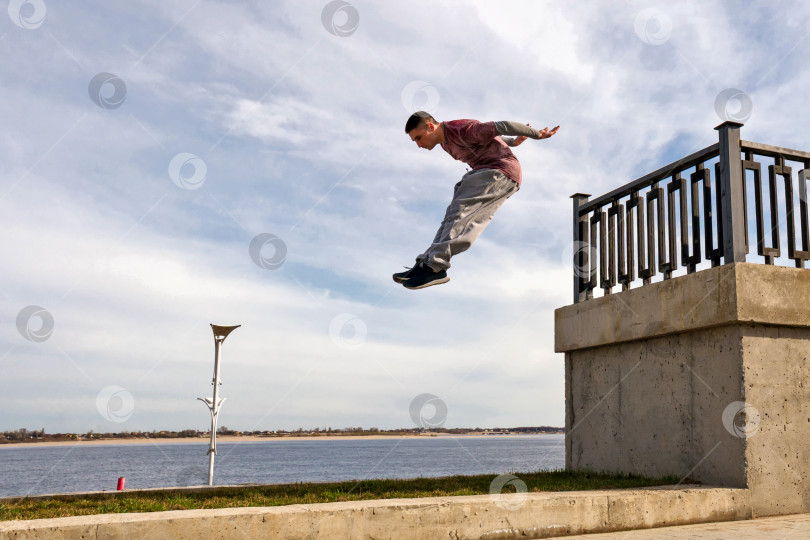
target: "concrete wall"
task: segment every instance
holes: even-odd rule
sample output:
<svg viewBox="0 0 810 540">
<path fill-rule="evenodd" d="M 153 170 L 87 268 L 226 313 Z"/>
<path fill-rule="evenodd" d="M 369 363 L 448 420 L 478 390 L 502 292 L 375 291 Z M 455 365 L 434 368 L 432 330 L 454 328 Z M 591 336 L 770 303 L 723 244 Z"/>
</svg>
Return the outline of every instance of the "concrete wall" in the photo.
<svg viewBox="0 0 810 540">
<path fill-rule="evenodd" d="M 256 538 L 326 540 L 342 539 L 407 540 L 443 538 L 458 539 L 514 539 L 547 538 L 575 534 L 661 527 L 671 525 L 748 519 L 751 515 L 748 490 L 739 490 L 681 486 L 673 488 L 552 493 L 542 493 L 366 501 L 273 507 L 175 511 L 133 514 L 110 514 L 27 521 L 0 522 L 0 540 L 66 539 L 87 540 L 130 539 L 237 539 Z"/>
<path fill-rule="evenodd" d="M 807 511 L 810 507 L 810 407 L 810 331 L 804 329 L 756 326 L 744 328 L 742 340 L 744 378 L 746 401 L 758 411 L 760 419 L 755 431 L 747 438 L 746 458 L 749 485 L 756 488 L 752 493 L 753 503 L 760 512 L 779 514 Z M 810 296 L 805 296 L 804 301 L 810 305 Z"/>
<path fill-rule="evenodd" d="M 566 463 L 569 468 L 654 475 L 672 475 L 713 485 L 750 488 L 755 514 L 764 515 L 810 511 L 810 363 L 810 271 L 738 262 L 565 307 L 555 312 L 555 349 L 566 354 Z"/>
<path fill-rule="evenodd" d="M 745 487 L 744 440 L 729 433 L 722 424 L 722 414 L 727 404 L 743 399 L 743 382 L 735 347 L 740 341 L 739 332 L 732 327 L 693 332 L 690 336 L 676 335 L 590 349 L 569 353 L 566 358 L 566 468 L 631 472 L 653 477 L 671 475 L 681 478 L 689 477 L 710 485 Z"/>
</svg>

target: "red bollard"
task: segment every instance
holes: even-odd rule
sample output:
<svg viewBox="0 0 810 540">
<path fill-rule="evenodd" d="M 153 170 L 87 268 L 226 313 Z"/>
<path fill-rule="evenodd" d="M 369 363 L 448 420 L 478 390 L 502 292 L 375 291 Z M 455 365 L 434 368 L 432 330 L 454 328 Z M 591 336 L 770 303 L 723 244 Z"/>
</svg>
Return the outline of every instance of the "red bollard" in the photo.
<svg viewBox="0 0 810 540">
<path fill-rule="evenodd" d="M 125 477 L 119 477 L 118 479 L 117 490 L 124 490 L 125 484 Z"/>
</svg>

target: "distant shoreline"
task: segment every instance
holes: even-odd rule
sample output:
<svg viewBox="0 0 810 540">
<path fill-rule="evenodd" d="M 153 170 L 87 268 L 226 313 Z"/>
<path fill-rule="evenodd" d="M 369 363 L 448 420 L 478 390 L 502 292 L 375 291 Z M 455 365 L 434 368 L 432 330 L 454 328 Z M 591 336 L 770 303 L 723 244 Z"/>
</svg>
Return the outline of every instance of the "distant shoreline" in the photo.
<svg viewBox="0 0 810 540">
<path fill-rule="evenodd" d="M 448 438 L 495 438 L 522 437 L 536 435 L 560 435 L 564 433 L 528 433 L 490 434 L 486 435 L 473 433 L 465 434 L 432 433 L 428 434 L 380 435 L 325 435 L 315 436 L 311 435 L 301 436 L 250 436 L 218 435 L 216 439 L 218 443 L 259 442 L 280 441 L 350 440 L 415 439 Z M 32 447 L 88 445 L 167 444 L 198 444 L 205 445 L 209 443 L 211 437 L 134 438 L 52 441 L 44 441 L 20 443 L 10 443 L 0 444 L 0 449 L 8 447 Z"/>
</svg>

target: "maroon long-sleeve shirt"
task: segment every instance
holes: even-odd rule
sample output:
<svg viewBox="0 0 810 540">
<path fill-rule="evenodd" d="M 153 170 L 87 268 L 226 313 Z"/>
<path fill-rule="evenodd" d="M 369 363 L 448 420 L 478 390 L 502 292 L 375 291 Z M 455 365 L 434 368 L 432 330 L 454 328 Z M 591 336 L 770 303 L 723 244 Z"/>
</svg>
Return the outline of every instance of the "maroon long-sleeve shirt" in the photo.
<svg viewBox="0 0 810 540">
<path fill-rule="evenodd" d="M 520 163 L 507 144 L 499 135 L 525 135 L 534 138 L 538 138 L 538 132 L 532 128 L 512 122 L 481 122 L 471 119 L 463 119 L 442 122 L 445 142 L 440 145 L 444 150 L 454 158 L 467 164 L 474 170 L 487 168 L 500 170 L 509 178 L 519 184 L 523 181 Z"/>
</svg>

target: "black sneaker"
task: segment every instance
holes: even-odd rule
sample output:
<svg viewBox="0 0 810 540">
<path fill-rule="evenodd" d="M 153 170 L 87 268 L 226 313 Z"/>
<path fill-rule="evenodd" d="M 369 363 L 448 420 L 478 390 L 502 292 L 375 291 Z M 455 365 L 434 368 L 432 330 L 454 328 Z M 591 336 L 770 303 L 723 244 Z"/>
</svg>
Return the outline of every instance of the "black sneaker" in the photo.
<svg viewBox="0 0 810 540">
<path fill-rule="evenodd" d="M 410 268 L 405 271 L 393 274 L 393 280 L 397 283 L 403 283 L 411 276 L 414 271 L 419 265 L 418 262 L 414 267 Z"/>
<path fill-rule="evenodd" d="M 411 289 L 419 289 L 448 282 L 450 278 L 447 275 L 446 270 L 435 271 L 424 263 L 421 263 L 412 269 L 409 277 L 403 283 L 404 287 Z"/>
</svg>

